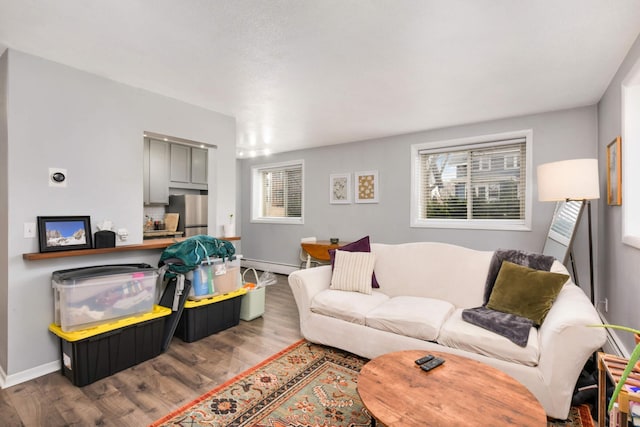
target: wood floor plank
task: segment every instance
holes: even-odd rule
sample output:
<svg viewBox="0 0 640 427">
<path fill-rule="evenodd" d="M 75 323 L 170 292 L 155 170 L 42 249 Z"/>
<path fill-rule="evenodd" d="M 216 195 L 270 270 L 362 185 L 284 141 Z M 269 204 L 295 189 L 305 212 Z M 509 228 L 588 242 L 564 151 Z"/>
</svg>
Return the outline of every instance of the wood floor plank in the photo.
<svg viewBox="0 0 640 427">
<path fill-rule="evenodd" d="M 175 337 L 166 352 L 152 359 L 84 387 L 76 387 L 58 372 L 47 375 L 0 391 L 0 425 L 33 427 L 82 426 L 127 426 L 138 427 L 146 425 L 177 409 L 301 339 L 297 309 L 287 281 L 287 276 L 276 275 L 279 283 L 266 287 L 265 310 L 264 316 L 248 322 L 241 320 L 239 325 L 192 343 L 186 343 Z"/>
</svg>

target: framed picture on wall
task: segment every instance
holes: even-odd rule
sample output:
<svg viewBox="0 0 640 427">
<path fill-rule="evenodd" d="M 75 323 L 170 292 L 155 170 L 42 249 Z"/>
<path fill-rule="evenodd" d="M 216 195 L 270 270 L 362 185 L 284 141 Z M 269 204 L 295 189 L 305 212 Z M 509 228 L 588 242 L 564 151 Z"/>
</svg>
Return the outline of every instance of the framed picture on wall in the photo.
<svg viewBox="0 0 640 427">
<path fill-rule="evenodd" d="M 607 146 L 607 201 L 609 205 L 621 205 L 622 201 L 621 182 L 622 178 L 621 169 L 621 137 L 619 136 Z"/>
<path fill-rule="evenodd" d="M 378 170 L 375 171 L 367 171 L 355 172 L 355 203 L 379 203 L 379 193 Z"/>
<path fill-rule="evenodd" d="M 329 193 L 329 199 L 331 204 L 351 204 L 351 174 L 349 173 L 330 174 Z"/>
<path fill-rule="evenodd" d="M 37 216 L 38 225 L 39 245 L 40 252 L 47 252 L 71 250 L 86 249 L 92 248 L 92 244 L 90 220 L 90 216 Z"/>
</svg>

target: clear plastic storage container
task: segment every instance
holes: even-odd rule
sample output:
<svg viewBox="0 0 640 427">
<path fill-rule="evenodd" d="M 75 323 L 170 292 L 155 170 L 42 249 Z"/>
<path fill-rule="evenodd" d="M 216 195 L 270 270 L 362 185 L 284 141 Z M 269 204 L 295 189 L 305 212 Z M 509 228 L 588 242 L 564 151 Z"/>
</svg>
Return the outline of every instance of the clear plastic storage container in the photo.
<svg viewBox="0 0 640 427">
<path fill-rule="evenodd" d="M 186 274 L 186 278 L 191 281 L 192 285 L 188 299 L 197 301 L 217 295 L 221 295 L 229 293 L 239 289 L 242 285 L 240 269 L 241 254 L 233 260 L 211 259 L 211 263 L 204 262 L 198 268 Z"/>
<path fill-rule="evenodd" d="M 154 268 L 144 264 L 131 265 L 119 265 L 99 266 L 57 271 L 52 274 L 52 285 L 54 289 L 55 319 L 54 323 L 60 326 L 63 332 L 71 332 L 96 326 L 112 320 L 152 311 L 155 298 L 158 273 Z"/>
</svg>

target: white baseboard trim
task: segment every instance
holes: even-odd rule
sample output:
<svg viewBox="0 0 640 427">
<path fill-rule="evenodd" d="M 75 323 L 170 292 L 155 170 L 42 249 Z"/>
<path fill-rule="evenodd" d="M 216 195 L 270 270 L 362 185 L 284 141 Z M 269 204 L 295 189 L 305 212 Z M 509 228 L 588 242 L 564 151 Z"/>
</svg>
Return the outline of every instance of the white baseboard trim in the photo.
<svg viewBox="0 0 640 427">
<path fill-rule="evenodd" d="M 61 365 L 60 360 L 55 362 L 50 362 L 15 374 L 7 375 L 1 367 L 0 370 L 0 388 L 4 389 L 42 376 L 48 374 L 61 370 Z"/>
<path fill-rule="evenodd" d="M 261 260 L 242 258 L 241 262 L 241 266 L 247 268 L 254 268 L 261 271 L 269 271 L 275 273 L 288 275 L 289 274 L 300 269 L 298 265 L 285 264 L 277 263 Z"/>
<path fill-rule="evenodd" d="M 625 358 L 629 358 L 631 353 L 621 341 L 616 330 L 607 328 L 607 340 L 603 346 L 604 353 L 613 354 L 617 356 Z M 601 319 L 604 324 L 609 324 L 602 312 L 598 311 Z"/>
</svg>

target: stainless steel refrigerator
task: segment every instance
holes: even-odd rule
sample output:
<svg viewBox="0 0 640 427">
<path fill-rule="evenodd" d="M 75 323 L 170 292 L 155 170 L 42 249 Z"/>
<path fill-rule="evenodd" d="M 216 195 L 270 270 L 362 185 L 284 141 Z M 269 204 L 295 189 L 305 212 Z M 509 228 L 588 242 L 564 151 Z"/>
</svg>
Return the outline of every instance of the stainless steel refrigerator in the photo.
<svg viewBox="0 0 640 427">
<path fill-rule="evenodd" d="M 166 213 L 178 213 L 179 217 L 177 230 L 184 232 L 184 238 L 201 234 L 207 235 L 208 217 L 208 196 L 204 195 L 169 195 L 169 206 Z"/>
</svg>

